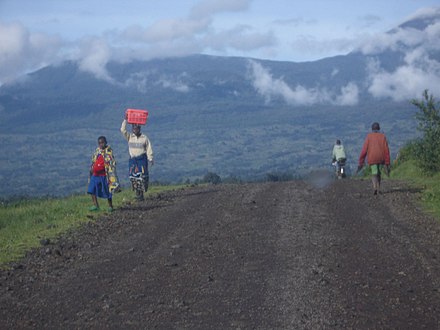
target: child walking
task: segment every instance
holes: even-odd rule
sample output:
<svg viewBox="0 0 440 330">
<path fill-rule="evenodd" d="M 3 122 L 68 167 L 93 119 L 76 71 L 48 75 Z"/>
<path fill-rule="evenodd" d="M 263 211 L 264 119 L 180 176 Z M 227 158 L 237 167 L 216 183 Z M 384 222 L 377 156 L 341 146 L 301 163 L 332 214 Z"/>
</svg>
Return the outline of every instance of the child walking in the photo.
<svg viewBox="0 0 440 330">
<path fill-rule="evenodd" d="M 100 136 L 98 139 L 98 147 L 95 151 L 92 157 L 92 163 L 90 169 L 90 177 L 88 189 L 88 194 L 90 194 L 92 198 L 93 206 L 88 210 L 93 211 L 99 211 L 98 197 L 108 199 L 108 211 L 113 212 L 112 193 L 119 191 L 119 184 L 116 172 L 116 162 L 111 148 L 107 143 L 106 137 Z"/>
</svg>

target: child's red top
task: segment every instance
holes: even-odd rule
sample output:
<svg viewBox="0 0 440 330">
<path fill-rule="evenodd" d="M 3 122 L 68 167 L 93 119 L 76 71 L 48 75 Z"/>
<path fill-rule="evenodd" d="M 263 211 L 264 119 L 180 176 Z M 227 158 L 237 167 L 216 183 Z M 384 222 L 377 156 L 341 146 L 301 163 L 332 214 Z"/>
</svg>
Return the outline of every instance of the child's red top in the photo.
<svg viewBox="0 0 440 330">
<path fill-rule="evenodd" d="M 99 154 L 94 164 L 93 165 L 93 175 L 96 176 L 106 176 L 105 167 L 104 157 L 100 154 Z"/>
</svg>

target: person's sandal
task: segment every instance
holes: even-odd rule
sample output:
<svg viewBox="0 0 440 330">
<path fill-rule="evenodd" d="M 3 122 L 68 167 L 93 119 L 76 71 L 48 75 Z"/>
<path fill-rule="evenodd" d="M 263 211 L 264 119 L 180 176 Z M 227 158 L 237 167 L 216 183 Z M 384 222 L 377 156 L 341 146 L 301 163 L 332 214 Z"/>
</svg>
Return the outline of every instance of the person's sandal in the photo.
<svg viewBox="0 0 440 330">
<path fill-rule="evenodd" d="M 114 210 L 114 208 L 110 207 L 106 210 L 109 212 L 113 212 Z"/>
<path fill-rule="evenodd" d="M 89 211 L 93 211 L 91 212 L 95 211 L 99 211 L 99 207 L 95 206 L 93 206 L 89 208 Z"/>
</svg>

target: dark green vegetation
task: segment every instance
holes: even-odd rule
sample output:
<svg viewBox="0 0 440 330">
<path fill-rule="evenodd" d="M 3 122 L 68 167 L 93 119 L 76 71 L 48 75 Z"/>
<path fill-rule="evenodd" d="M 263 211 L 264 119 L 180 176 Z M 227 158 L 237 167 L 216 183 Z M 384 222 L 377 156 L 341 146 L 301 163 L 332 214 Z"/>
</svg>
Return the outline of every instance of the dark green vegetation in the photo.
<svg viewBox="0 0 440 330">
<path fill-rule="evenodd" d="M 424 91 L 422 100 L 415 99 L 412 102 L 419 110 L 416 115 L 419 123 L 418 129 L 424 134 L 421 138 L 412 144 L 410 148 L 413 158 L 418 159 L 421 167 L 429 174 L 440 172 L 440 104 L 434 99 L 433 95 L 429 95 L 427 90 Z"/>
<path fill-rule="evenodd" d="M 422 188 L 422 199 L 428 210 L 440 217 L 440 104 L 427 90 L 424 91 L 422 99 L 415 99 L 411 101 L 418 109 L 416 116 L 422 136 L 415 140 L 410 141 L 402 148 L 393 171 L 393 177 L 403 179 L 411 182 L 416 186 Z"/>
</svg>

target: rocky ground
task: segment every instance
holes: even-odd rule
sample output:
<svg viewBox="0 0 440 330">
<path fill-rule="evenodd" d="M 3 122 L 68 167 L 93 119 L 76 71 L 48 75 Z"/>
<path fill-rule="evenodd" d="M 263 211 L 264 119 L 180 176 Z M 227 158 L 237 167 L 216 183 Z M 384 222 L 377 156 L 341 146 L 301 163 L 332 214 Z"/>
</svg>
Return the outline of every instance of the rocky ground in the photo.
<svg viewBox="0 0 440 330">
<path fill-rule="evenodd" d="M 287 329 L 366 328 L 440 329 L 440 223 L 423 214 L 417 203 L 418 192 L 396 181 L 385 181 L 382 195 L 373 196 L 369 181 L 341 180 L 325 185 L 312 179 L 308 182 L 296 182 L 209 186 L 163 193 L 138 204 L 129 205 L 81 228 L 32 252 L 10 270 L 0 271 L 0 329 L 37 328 L 51 329 L 74 328 L 249 329 Z"/>
</svg>

